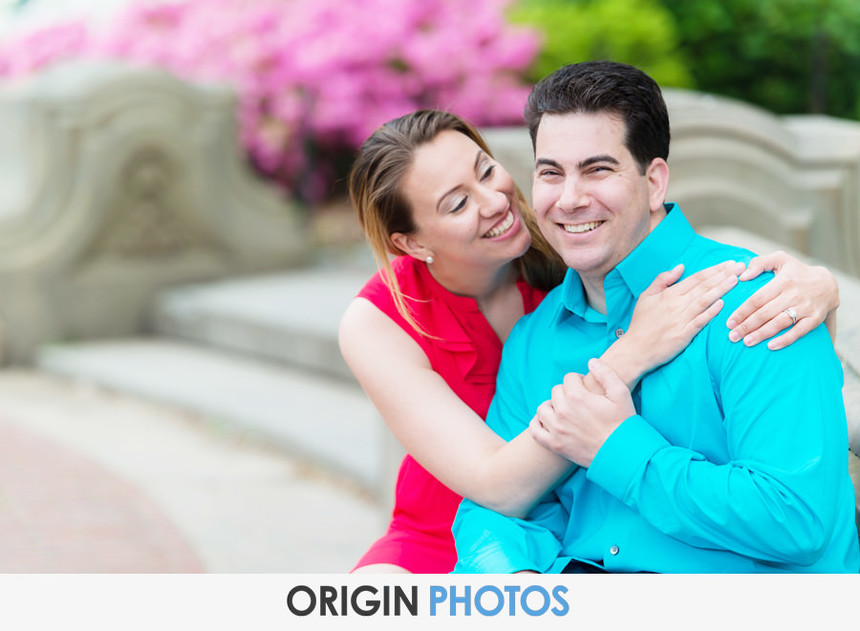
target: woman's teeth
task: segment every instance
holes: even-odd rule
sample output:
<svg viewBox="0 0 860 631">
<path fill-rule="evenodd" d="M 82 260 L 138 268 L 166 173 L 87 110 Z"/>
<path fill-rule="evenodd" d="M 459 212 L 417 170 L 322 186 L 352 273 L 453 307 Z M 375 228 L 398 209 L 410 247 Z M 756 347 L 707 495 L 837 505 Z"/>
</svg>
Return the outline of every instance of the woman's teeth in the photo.
<svg viewBox="0 0 860 631">
<path fill-rule="evenodd" d="M 574 234 L 582 233 L 590 231 L 594 229 L 604 222 L 601 221 L 597 221 L 586 223 L 573 225 L 567 224 L 562 225 L 567 233 L 576 233 Z"/>
<path fill-rule="evenodd" d="M 491 238 L 499 236 L 508 230 L 514 224 L 514 214 L 510 210 L 503 221 L 484 235 L 485 238 Z"/>
</svg>

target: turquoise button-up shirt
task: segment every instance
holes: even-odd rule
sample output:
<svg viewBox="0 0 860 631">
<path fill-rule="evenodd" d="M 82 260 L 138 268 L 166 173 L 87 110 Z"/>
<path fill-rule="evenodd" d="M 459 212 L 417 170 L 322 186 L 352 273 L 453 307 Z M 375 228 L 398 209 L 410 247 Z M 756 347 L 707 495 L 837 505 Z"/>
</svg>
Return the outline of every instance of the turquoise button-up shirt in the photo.
<svg viewBox="0 0 860 631">
<path fill-rule="evenodd" d="M 858 572 L 860 565 L 852 486 L 847 469 L 847 424 L 841 392 L 843 374 L 825 327 L 818 328 L 788 348 L 774 352 L 762 344 L 752 348 L 728 341 L 727 317 L 768 278 L 742 282 L 725 296 L 724 310 L 674 360 L 646 374 L 632 394 L 638 414 L 626 419 L 601 447 L 589 468 L 578 468 L 545 497 L 526 519 L 507 518 L 464 499 L 453 525 L 459 559 L 456 571 L 505 573 L 529 569 L 547 573 L 561 571 L 571 559 L 600 564 L 611 572 Z M 579 276 L 571 270 L 562 284 L 547 296 L 537 310 L 518 323 L 505 345 L 495 393 L 487 424 L 507 441 L 519 434 L 567 372 L 587 373 L 587 360 L 599 356 L 628 326 L 637 299 L 659 273 L 684 262 L 686 275 L 725 260 L 749 260 L 752 253 L 698 236 L 676 205 L 667 205 L 668 215 L 632 253 L 605 277 L 606 315 L 589 308 Z"/>
</svg>

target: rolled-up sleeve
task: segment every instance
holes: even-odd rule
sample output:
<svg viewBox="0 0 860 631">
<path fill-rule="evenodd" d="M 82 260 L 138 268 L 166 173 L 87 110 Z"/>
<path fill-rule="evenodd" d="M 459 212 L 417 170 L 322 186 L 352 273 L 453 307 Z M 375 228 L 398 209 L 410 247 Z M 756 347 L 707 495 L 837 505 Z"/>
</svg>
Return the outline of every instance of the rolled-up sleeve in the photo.
<svg viewBox="0 0 860 631">
<path fill-rule="evenodd" d="M 551 571 L 561 551 L 560 537 L 567 523 L 568 513 L 558 501 L 544 501 L 533 510 L 527 519 L 510 518 L 465 499 L 461 504 L 454 522 L 453 531 L 457 548 L 458 560 L 455 573 L 512 573 L 525 570 L 531 570 L 543 573 Z"/>
</svg>

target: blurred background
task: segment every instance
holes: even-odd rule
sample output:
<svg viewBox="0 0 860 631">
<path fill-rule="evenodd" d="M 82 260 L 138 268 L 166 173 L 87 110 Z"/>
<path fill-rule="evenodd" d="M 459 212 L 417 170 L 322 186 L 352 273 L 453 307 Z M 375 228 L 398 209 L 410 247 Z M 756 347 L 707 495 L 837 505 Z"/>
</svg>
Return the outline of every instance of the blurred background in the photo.
<svg viewBox="0 0 860 631">
<path fill-rule="evenodd" d="M 382 122 L 424 106 L 452 110 L 480 127 L 499 158 L 528 192 L 532 154 L 521 113 L 530 86 L 563 63 L 609 58 L 639 66 L 664 86 L 673 126 L 671 196 L 704 232 L 763 252 L 781 248 L 826 265 L 838 275 L 842 297 L 837 348 L 845 368 L 852 450 L 860 454 L 860 79 L 860 4 L 852 0 L 474 0 L 468 3 L 445 0 L 0 0 L 0 435 L 0 572 L 347 572 L 386 523 L 400 450 L 351 376 L 336 348 L 339 314 L 375 268 L 345 196 L 344 178 L 359 145 Z"/>
</svg>

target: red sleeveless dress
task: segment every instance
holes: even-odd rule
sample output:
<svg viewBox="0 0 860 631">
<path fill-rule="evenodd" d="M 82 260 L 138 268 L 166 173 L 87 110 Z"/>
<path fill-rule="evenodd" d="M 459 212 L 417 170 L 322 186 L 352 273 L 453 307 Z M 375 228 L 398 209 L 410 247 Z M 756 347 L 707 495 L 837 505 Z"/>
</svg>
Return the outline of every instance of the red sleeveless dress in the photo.
<svg viewBox="0 0 860 631">
<path fill-rule="evenodd" d="M 416 341 L 426 354 L 433 369 L 443 377 L 451 389 L 481 418 L 485 418 L 495 390 L 496 376 L 501 358 L 502 343 L 479 309 L 476 300 L 451 293 L 437 282 L 423 263 L 411 257 L 400 257 L 391 262 L 402 292 L 422 329 L 439 339 L 429 338 L 420 334 L 398 313 L 389 290 L 378 274 L 371 278 L 358 295 L 370 301 L 394 321 Z M 456 553 L 451 528 L 461 497 L 442 484 L 408 454 L 402 462 L 398 475 L 392 519 L 386 534 L 374 543 L 355 567 L 378 563 L 396 564 L 414 573 L 449 573 L 456 563 Z M 546 294 L 519 280 L 525 313 L 530 313 Z"/>
</svg>

